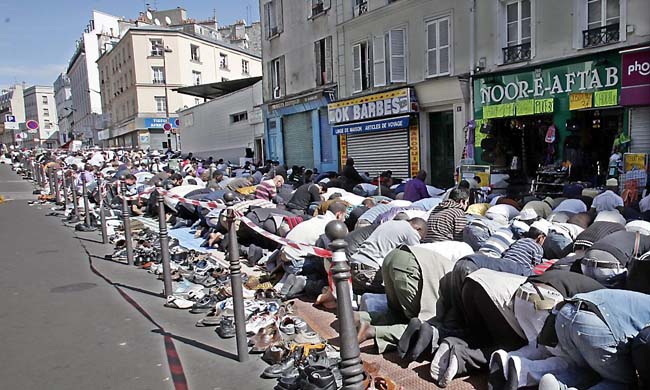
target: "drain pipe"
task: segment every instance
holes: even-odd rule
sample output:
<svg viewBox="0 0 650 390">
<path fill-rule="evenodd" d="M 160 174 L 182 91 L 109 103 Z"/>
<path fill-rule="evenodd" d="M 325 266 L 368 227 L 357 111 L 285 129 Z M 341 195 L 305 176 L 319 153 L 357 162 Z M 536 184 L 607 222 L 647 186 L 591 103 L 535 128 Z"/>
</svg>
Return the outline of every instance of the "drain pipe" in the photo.
<svg viewBox="0 0 650 390">
<path fill-rule="evenodd" d="M 476 0 L 469 0 L 469 19 L 470 17 L 469 30 L 470 35 L 469 44 L 469 68 L 470 72 L 469 85 L 470 107 L 469 119 L 473 120 L 475 119 L 474 115 L 474 90 L 473 85 L 476 62 L 475 59 L 475 46 L 476 44 L 475 39 L 476 9 Z"/>
</svg>

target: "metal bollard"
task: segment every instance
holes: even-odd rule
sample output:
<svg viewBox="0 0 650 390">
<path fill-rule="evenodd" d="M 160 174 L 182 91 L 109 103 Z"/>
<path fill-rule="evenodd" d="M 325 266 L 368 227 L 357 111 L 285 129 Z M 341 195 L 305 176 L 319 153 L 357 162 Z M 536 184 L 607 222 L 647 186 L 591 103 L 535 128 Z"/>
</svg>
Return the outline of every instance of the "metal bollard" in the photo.
<svg viewBox="0 0 650 390">
<path fill-rule="evenodd" d="M 130 222 L 130 216 L 128 202 L 126 198 L 126 184 L 123 177 L 120 179 L 121 183 L 121 191 L 120 191 L 122 199 L 122 220 L 124 228 L 125 235 L 125 239 L 127 254 L 127 261 L 129 265 L 133 265 L 134 261 L 134 257 L 132 240 L 132 236 Z"/>
<path fill-rule="evenodd" d="M 210 187 L 213 183 L 214 182 L 213 175 L 216 169 L 216 166 L 213 162 L 209 167 L 209 172 L 208 187 Z"/>
<path fill-rule="evenodd" d="M 74 176 L 74 171 L 70 178 L 70 183 L 72 196 L 73 210 L 72 216 L 75 221 L 79 221 L 79 207 L 78 196 L 75 183 Z"/>
<path fill-rule="evenodd" d="M 62 204 L 61 194 L 61 190 L 58 178 L 58 174 L 59 170 L 54 168 L 53 172 L 54 184 L 55 190 L 56 202 L 57 206 Z"/>
<path fill-rule="evenodd" d="M 167 227 L 163 191 L 161 183 L 157 183 L 156 187 L 158 208 L 159 226 L 159 235 L 161 254 L 161 259 L 163 267 L 164 285 L 164 291 L 165 297 L 171 296 L 173 292 L 172 288 L 171 273 L 169 247 L 169 239 Z"/>
<path fill-rule="evenodd" d="M 82 195 L 84 206 L 84 211 L 85 215 L 84 224 L 89 227 L 91 226 L 90 213 L 90 207 L 88 198 L 87 194 L 86 179 L 85 172 L 82 172 L 81 176 L 82 186 Z"/>
<path fill-rule="evenodd" d="M 64 198 L 64 210 L 68 210 L 67 209 L 69 205 L 69 200 L 68 185 L 66 176 L 68 171 L 66 170 L 62 170 L 62 183 Z"/>
<path fill-rule="evenodd" d="M 233 301 L 234 314 L 236 334 L 238 361 L 243 362 L 248 361 L 248 347 L 245 327 L 246 323 L 243 296 L 243 290 L 241 272 L 241 266 L 239 256 L 239 246 L 237 236 L 235 221 L 235 214 L 232 208 L 234 204 L 235 196 L 231 191 L 223 195 L 228 207 L 227 212 L 228 234 L 229 239 L 228 246 L 228 253 L 230 264 L 230 276 Z"/>
<path fill-rule="evenodd" d="M 34 172 L 33 174 L 33 178 L 34 182 L 37 186 L 40 185 L 40 178 L 38 168 L 36 163 L 34 163 L 33 168 Z"/>
<path fill-rule="evenodd" d="M 102 240 L 103 245 L 108 243 L 108 234 L 107 229 L 105 212 L 104 205 L 104 195 L 102 190 L 103 186 L 103 181 L 104 181 L 102 177 L 98 177 L 97 182 L 98 186 L 99 202 L 99 214 L 101 228 Z"/>
<path fill-rule="evenodd" d="M 45 171 L 47 176 L 48 181 L 49 193 L 50 196 L 53 196 L 55 191 L 54 184 L 54 176 L 53 169 L 49 169 Z"/>
<path fill-rule="evenodd" d="M 45 188 L 46 182 L 46 178 L 47 178 L 45 169 L 44 165 L 43 165 L 39 163 L 40 174 L 41 178 L 41 188 Z"/>
<path fill-rule="evenodd" d="M 344 239 L 348 232 L 346 225 L 339 221 L 331 221 L 326 226 L 325 233 L 331 241 L 329 246 L 333 253 L 332 262 L 332 277 L 336 286 L 337 308 L 337 316 L 339 321 L 341 346 L 340 353 L 342 359 L 339 366 L 343 379 L 343 390 L 363 390 L 364 371 L 360 357 L 360 350 L 355 327 L 351 302 L 350 282 L 351 274 L 345 251 L 347 244 Z"/>
</svg>

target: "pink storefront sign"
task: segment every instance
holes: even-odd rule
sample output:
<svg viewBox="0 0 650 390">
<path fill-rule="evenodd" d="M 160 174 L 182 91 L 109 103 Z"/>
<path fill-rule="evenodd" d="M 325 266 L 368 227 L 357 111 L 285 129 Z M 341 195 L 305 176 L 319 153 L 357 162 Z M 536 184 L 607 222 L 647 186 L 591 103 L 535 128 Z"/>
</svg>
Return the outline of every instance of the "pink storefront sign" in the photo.
<svg viewBox="0 0 650 390">
<path fill-rule="evenodd" d="M 622 56 L 622 64 L 621 68 L 622 72 L 621 89 L 621 105 L 626 106 L 650 105 L 650 48 L 644 50 L 625 53 Z"/>
</svg>

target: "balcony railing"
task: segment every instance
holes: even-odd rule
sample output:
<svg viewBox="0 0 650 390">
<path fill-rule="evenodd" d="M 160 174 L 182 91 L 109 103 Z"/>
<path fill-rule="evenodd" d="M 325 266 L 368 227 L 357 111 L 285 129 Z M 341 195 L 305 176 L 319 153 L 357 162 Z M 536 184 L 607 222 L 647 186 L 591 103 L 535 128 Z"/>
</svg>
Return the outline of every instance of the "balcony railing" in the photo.
<svg viewBox="0 0 650 390">
<path fill-rule="evenodd" d="M 614 43 L 619 41 L 619 34 L 620 28 L 618 23 L 612 24 L 601 27 L 585 30 L 583 32 L 583 47 L 586 48 L 600 46 Z"/>
<path fill-rule="evenodd" d="M 503 48 L 503 60 L 505 64 L 507 64 L 525 61 L 531 59 L 531 43 L 527 42 L 518 45 L 510 46 Z"/>
<path fill-rule="evenodd" d="M 357 17 L 368 12 L 368 5 L 367 1 L 359 3 L 357 6 L 356 5 L 354 10 L 355 12 L 355 17 Z"/>
</svg>

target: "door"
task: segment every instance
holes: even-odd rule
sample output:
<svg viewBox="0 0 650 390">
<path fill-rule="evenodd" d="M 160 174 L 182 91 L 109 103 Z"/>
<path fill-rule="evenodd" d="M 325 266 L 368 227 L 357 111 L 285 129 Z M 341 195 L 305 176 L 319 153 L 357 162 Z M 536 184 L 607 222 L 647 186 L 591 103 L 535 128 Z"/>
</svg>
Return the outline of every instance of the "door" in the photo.
<svg viewBox="0 0 650 390">
<path fill-rule="evenodd" d="M 290 167 L 294 165 L 300 166 L 304 166 L 309 169 L 313 168 L 314 161 L 313 146 L 313 135 L 311 121 L 311 112 L 305 112 L 285 116 L 283 120 L 284 152 L 284 159 L 286 164 Z"/>
<path fill-rule="evenodd" d="M 454 150 L 454 134 L 453 111 L 449 111 L 435 112 L 429 113 L 429 125 L 431 142 L 429 151 L 430 155 L 431 164 L 429 175 L 432 185 L 441 188 L 447 188 L 454 185 L 454 171 L 455 167 Z"/>
</svg>

